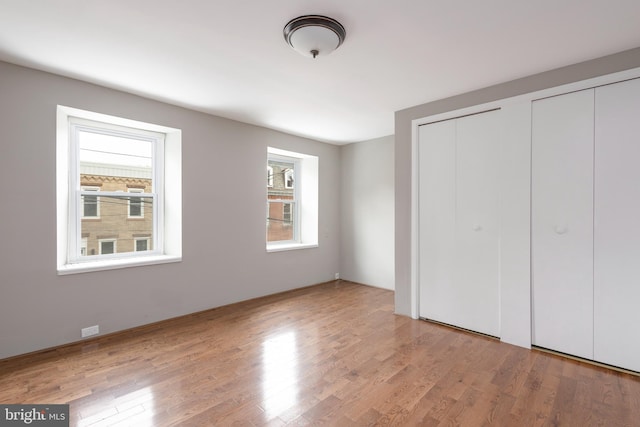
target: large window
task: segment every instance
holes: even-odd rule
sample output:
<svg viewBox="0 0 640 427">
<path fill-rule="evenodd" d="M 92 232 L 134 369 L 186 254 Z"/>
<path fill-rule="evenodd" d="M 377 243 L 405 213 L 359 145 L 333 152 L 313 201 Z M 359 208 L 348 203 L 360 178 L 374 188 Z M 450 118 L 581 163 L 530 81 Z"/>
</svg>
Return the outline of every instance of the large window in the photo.
<svg viewBox="0 0 640 427">
<path fill-rule="evenodd" d="M 72 117 L 69 121 L 71 158 L 70 177 L 70 192 L 75 194 L 70 200 L 70 221 L 79 232 L 70 236 L 69 260 L 79 262 L 102 256 L 129 256 L 136 252 L 134 234 L 147 234 L 152 236 L 151 245 L 146 251 L 162 253 L 163 236 L 158 227 L 159 221 L 158 213 L 164 210 L 164 134 L 145 130 L 119 126 L 107 123 Z M 98 247 L 98 251 L 82 252 L 81 237 L 86 238 L 88 247 Z M 105 241 L 99 238 L 103 235 L 114 236 Z M 99 187 L 100 198 L 94 195 Z"/>
<path fill-rule="evenodd" d="M 73 272 L 179 260 L 181 253 L 181 211 L 180 131 L 173 129 L 58 106 L 58 271 L 62 274 Z M 169 175 L 171 183 L 165 186 Z M 60 221 L 63 214 L 67 221 Z M 179 222 L 167 221 L 168 217 Z M 172 209 L 166 210 L 167 202 Z"/>
<path fill-rule="evenodd" d="M 128 213 L 129 218 L 144 218 L 144 196 L 136 195 L 130 195 L 128 201 L 129 215 Z M 129 193 L 145 193 L 144 189 L 136 188 L 128 188 Z"/>
<path fill-rule="evenodd" d="M 268 148 L 267 165 L 267 222 L 266 238 L 268 251 L 275 251 L 318 246 L 318 158 L 314 156 L 272 148 Z"/>
</svg>

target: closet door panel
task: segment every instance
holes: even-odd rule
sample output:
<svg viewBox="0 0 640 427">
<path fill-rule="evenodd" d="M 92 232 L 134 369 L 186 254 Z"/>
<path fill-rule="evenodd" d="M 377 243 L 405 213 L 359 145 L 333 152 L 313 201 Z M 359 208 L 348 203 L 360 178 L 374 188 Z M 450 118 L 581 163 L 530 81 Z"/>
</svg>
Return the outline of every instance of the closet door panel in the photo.
<svg viewBox="0 0 640 427">
<path fill-rule="evenodd" d="M 499 319 L 499 236 L 500 232 L 499 215 L 499 172 L 500 168 L 499 111 L 494 111 L 457 119 L 456 140 L 456 224 L 455 245 L 456 249 L 454 274 L 455 292 L 451 297 L 457 304 L 453 323 L 464 328 L 495 336 L 500 336 Z"/>
<path fill-rule="evenodd" d="M 640 79 L 596 88 L 596 100 L 595 227 L 595 275 L 594 296 L 595 360 L 640 372 L 640 340 L 637 335 L 640 322 L 640 196 Z"/>
<path fill-rule="evenodd" d="M 419 275 L 420 279 L 419 290 L 419 312 L 421 317 L 449 323 L 449 313 L 455 310 L 454 302 L 448 296 L 453 287 L 455 215 L 455 120 L 420 126 L 419 145 L 419 234 Z"/>
<path fill-rule="evenodd" d="M 594 90 L 587 90 L 535 101 L 532 106 L 532 328 L 532 344 L 586 358 L 593 359 L 593 185 L 594 143 L 593 131 L 594 111 Z"/>
</svg>

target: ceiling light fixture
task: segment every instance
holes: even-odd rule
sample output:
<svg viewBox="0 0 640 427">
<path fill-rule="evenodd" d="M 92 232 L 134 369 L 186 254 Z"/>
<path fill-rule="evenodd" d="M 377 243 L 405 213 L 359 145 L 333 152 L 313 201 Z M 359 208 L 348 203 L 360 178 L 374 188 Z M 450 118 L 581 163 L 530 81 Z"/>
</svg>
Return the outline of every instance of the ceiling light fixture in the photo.
<svg viewBox="0 0 640 427">
<path fill-rule="evenodd" d="M 291 20 L 286 25 L 283 31 L 285 40 L 291 47 L 302 55 L 314 58 L 321 55 L 327 55 L 339 47 L 344 41 L 346 36 L 346 32 L 343 26 L 336 20 L 325 16 L 317 15 L 305 15 Z"/>
</svg>

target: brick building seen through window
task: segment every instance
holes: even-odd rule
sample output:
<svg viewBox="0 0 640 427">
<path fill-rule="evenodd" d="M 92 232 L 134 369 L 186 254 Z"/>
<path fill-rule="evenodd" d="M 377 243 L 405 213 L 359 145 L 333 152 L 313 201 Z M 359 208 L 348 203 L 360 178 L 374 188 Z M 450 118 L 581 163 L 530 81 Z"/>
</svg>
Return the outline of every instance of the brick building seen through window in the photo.
<svg viewBox="0 0 640 427">
<path fill-rule="evenodd" d="M 136 193 L 150 193 L 152 189 L 151 169 L 131 166 L 117 168 L 112 165 L 84 162 L 80 166 L 80 184 L 83 189 L 95 191 L 95 196 L 84 195 L 82 199 L 81 238 L 81 255 L 86 256 L 145 251 L 153 249 L 153 204 L 150 198 L 139 197 Z M 127 193 L 120 197 L 111 197 L 101 196 L 100 192 L 118 192 Z"/>
<path fill-rule="evenodd" d="M 267 242 L 288 241 L 296 240 L 296 206 L 294 182 L 295 172 L 295 162 L 291 162 L 269 159 L 267 166 L 267 207 L 268 211 L 267 218 Z"/>
</svg>

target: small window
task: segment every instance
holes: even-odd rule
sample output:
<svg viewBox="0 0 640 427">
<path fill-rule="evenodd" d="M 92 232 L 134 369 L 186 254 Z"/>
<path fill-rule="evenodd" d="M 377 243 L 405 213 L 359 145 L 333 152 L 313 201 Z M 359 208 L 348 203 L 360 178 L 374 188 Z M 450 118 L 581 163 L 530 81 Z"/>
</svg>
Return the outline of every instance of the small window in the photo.
<svg viewBox="0 0 640 427">
<path fill-rule="evenodd" d="M 95 192 L 99 191 L 99 187 L 83 186 L 82 185 L 82 189 L 85 193 L 81 196 L 82 214 L 82 218 L 99 218 L 99 197 L 88 192 Z"/>
<path fill-rule="evenodd" d="M 57 211 L 57 260 L 58 274 L 65 274 L 180 261 L 182 252 L 182 173 L 181 130 L 62 106 L 57 107 L 56 189 Z"/>
<path fill-rule="evenodd" d="M 74 203 L 79 197 L 82 216 L 77 219 L 81 235 L 87 237 L 89 247 L 98 246 L 98 254 L 82 252 L 78 234 L 74 237 L 69 258 L 78 262 L 106 255 L 127 255 L 136 252 L 132 244 L 125 244 L 133 241 L 133 233 L 154 235 L 154 242 L 159 241 L 158 230 L 153 224 L 159 219 L 150 217 L 148 221 L 136 222 L 135 227 L 128 223 L 128 219 L 137 218 L 144 219 L 145 210 L 148 205 L 151 215 L 156 211 L 153 206 L 163 206 L 163 164 L 164 134 L 112 125 L 88 120 L 72 118 L 70 122 L 71 128 L 71 143 L 75 161 L 72 165 L 72 176 L 71 185 L 75 186 L 80 182 L 94 184 L 80 186 L 77 197 L 71 200 L 72 212 L 77 211 Z M 123 245 L 116 245 L 115 241 L 106 240 L 95 243 L 101 235 L 117 236 L 123 241 Z M 99 187 L 100 197 L 96 196 Z"/>
<path fill-rule="evenodd" d="M 140 196 L 129 195 L 128 206 L 129 211 L 128 216 L 130 218 L 144 218 L 144 198 Z M 144 189 L 130 188 L 128 193 L 144 193 Z"/>
<path fill-rule="evenodd" d="M 287 184 L 293 182 L 293 178 L 298 162 L 295 158 L 291 158 L 282 156 L 271 156 L 268 160 L 268 166 L 273 172 L 273 185 L 268 188 L 268 197 L 267 204 L 268 208 L 267 223 L 267 242 L 280 242 L 285 241 L 296 242 L 298 237 L 296 225 L 298 224 L 297 215 L 295 208 L 296 204 L 296 193 L 292 187 Z"/>
<path fill-rule="evenodd" d="M 269 147 L 267 158 L 268 179 L 267 184 L 266 223 L 266 238 L 267 252 L 313 247 L 318 246 L 318 157 Z"/>
<path fill-rule="evenodd" d="M 99 251 L 100 255 L 106 255 L 115 254 L 117 251 L 116 244 L 116 240 L 114 239 L 100 239 L 99 242 Z"/>
</svg>

